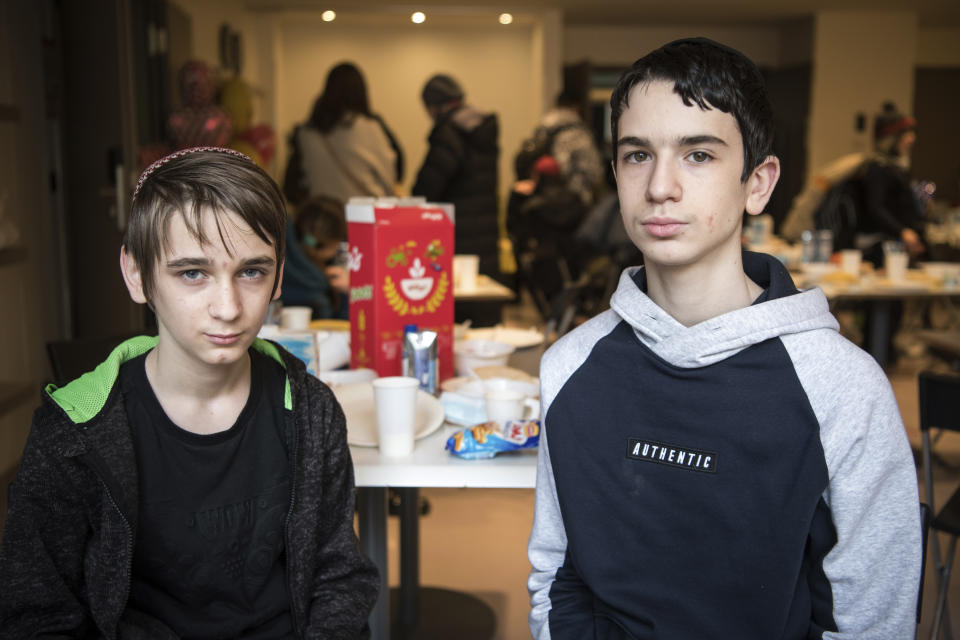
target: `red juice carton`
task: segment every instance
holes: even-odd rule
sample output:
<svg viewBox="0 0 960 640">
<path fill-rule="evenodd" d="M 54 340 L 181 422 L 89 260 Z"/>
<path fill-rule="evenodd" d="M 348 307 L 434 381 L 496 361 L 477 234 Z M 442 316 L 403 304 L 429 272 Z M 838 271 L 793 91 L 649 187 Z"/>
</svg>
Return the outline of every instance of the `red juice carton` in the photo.
<svg viewBox="0 0 960 640">
<path fill-rule="evenodd" d="M 438 382 L 453 376 L 453 341 L 454 307 L 453 284 L 454 227 L 452 207 L 386 199 L 353 199 L 346 206 L 349 247 L 350 292 L 351 368 L 370 367 L 380 376 L 401 376 L 403 330 L 406 325 L 415 324 L 419 329 L 437 332 Z"/>
</svg>

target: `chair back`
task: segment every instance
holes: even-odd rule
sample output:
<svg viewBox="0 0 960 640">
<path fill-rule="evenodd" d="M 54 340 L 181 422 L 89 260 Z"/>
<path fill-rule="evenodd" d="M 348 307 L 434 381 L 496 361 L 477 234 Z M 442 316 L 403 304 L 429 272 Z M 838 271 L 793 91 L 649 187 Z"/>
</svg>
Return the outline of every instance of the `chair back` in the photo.
<svg viewBox="0 0 960 640">
<path fill-rule="evenodd" d="M 937 373 L 929 371 L 922 371 L 918 377 L 918 396 L 920 415 L 920 429 L 925 432 L 932 428 L 955 431 L 960 432 L 960 375 Z"/>
<path fill-rule="evenodd" d="M 89 371 L 91 371 L 105 359 L 115 347 L 132 335 L 102 337 L 52 341 L 46 344 L 54 384 L 60 387 Z"/>
<path fill-rule="evenodd" d="M 920 624 L 922 611 L 923 595 L 928 540 L 931 521 L 931 507 L 922 501 L 920 504 L 920 514 L 922 538 L 921 571 L 917 602 L 916 619 L 918 625 Z"/>
</svg>

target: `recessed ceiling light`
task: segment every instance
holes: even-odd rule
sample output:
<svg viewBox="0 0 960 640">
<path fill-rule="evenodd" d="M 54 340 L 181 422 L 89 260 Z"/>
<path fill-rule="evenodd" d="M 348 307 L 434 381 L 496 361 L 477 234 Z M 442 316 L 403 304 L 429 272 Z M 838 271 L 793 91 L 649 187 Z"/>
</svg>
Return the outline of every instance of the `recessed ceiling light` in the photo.
<svg viewBox="0 0 960 640">
<path fill-rule="evenodd" d="M 499 22 L 504 25 L 512 24 L 513 18 L 512 14 L 508 13 L 502 13 L 499 17 Z"/>
<path fill-rule="evenodd" d="M 331 22 L 335 20 L 336 16 L 336 12 L 332 10 L 325 10 L 321 16 L 323 21 L 327 22 Z"/>
<path fill-rule="evenodd" d="M 411 20 L 413 23 L 420 24 L 424 22 L 426 18 L 424 13 L 420 11 L 416 11 L 411 16 Z"/>
</svg>

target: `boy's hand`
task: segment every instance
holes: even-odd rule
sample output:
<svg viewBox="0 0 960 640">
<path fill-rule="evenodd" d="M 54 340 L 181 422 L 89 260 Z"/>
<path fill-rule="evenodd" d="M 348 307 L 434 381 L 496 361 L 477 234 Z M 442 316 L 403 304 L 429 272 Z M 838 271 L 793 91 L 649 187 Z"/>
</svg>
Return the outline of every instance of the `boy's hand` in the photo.
<svg viewBox="0 0 960 640">
<path fill-rule="evenodd" d="M 346 294 L 349 290 L 349 273 L 343 266 L 329 266 L 325 268 L 325 273 L 332 287 L 338 291 Z"/>
</svg>

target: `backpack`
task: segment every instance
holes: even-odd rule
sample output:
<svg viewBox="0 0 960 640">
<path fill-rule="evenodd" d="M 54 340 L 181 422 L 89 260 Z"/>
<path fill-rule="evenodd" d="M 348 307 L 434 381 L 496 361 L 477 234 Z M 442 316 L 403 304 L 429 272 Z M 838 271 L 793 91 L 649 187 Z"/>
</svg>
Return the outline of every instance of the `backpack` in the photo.
<svg viewBox="0 0 960 640">
<path fill-rule="evenodd" d="M 529 179 L 536 160 L 545 155 L 552 155 L 554 141 L 561 132 L 580 126 L 576 123 L 567 123 L 548 128 L 541 126 L 536 129 L 531 137 L 524 140 L 514 159 L 514 163 L 517 180 Z"/>
<path fill-rule="evenodd" d="M 862 208 L 862 176 L 872 156 L 862 153 L 853 153 L 835 160 L 816 173 L 801 192 L 796 196 L 780 230 L 780 236 L 789 241 L 798 242 L 804 230 L 828 229 L 834 232 L 835 248 L 845 248 L 843 244 L 848 243 L 852 247 L 852 240 L 856 227 L 856 211 Z"/>
</svg>

